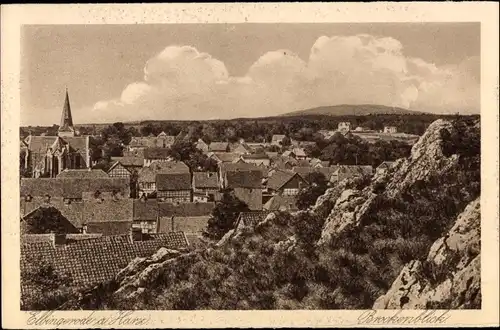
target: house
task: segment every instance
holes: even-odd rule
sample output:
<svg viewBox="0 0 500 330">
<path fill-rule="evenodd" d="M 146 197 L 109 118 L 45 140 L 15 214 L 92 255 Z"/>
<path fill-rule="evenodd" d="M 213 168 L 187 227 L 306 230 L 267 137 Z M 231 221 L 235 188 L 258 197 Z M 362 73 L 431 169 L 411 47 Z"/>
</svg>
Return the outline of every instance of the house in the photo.
<svg viewBox="0 0 500 330">
<path fill-rule="evenodd" d="M 192 198 L 191 181 L 191 174 L 188 172 L 180 173 L 166 172 L 156 173 L 156 180 L 157 198 L 162 201 L 173 203 L 186 203 L 191 202 Z"/>
<path fill-rule="evenodd" d="M 133 199 L 125 198 L 127 199 L 103 200 L 97 199 L 85 201 L 83 211 L 84 226 L 86 224 L 86 229 L 84 233 L 96 233 L 104 235 L 117 235 L 126 234 L 131 230 L 133 221 Z"/>
<path fill-rule="evenodd" d="M 135 199 L 133 202 L 133 228 L 139 228 L 142 233 L 156 233 L 158 220 L 159 208 L 157 199 L 148 199 L 144 197 L 139 199 Z"/>
<path fill-rule="evenodd" d="M 257 167 L 253 169 L 248 168 L 232 170 L 223 172 L 223 176 L 221 182 L 222 187 L 220 187 L 224 189 L 245 188 L 262 188 L 262 179 L 263 177 L 262 170 Z"/>
<path fill-rule="evenodd" d="M 276 134 L 272 136 L 271 145 L 275 145 L 281 147 L 283 139 L 287 136 L 283 135 L 276 135 Z"/>
<path fill-rule="evenodd" d="M 93 199 L 95 195 L 99 195 L 101 199 L 112 199 L 114 195 L 119 195 L 125 198 L 130 196 L 130 187 L 128 181 L 122 178 L 86 178 L 82 179 L 78 178 L 21 178 L 20 193 L 21 199 L 27 202 L 60 201 L 69 204 L 75 202 L 80 202 L 86 199 Z"/>
<path fill-rule="evenodd" d="M 192 181 L 193 195 L 193 201 L 203 202 L 207 202 L 214 198 L 214 194 L 219 190 L 219 185 L 218 174 L 215 172 L 194 172 Z"/>
<path fill-rule="evenodd" d="M 248 207 L 252 210 L 262 210 L 262 181 L 263 177 L 262 172 L 258 167 L 255 169 L 246 169 L 223 172 L 222 188 L 233 190 L 236 197 L 247 204 Z"/>
<path fill-rule="evenodd" d="M 227 152 L 210 152 L 206 155 L 210 158 L 215 160 L 219 165 L 223 163 L 230 163 L 239 159 L 241 155 L 235 153 Z"/>
<path fill-rule="evenodd" d="M 232 152 L 240 155 L 244 155 L 249 154 L 253 152 L 252 148 L 247 144 L 243 142 L 242 143 L 238 143 L 231 151 Z"/>
<path fill-rule="evenodd" d="M 156 138 L 155 142 L 155 146 L 159 148 L 169 148 L 174 144 L 175 140 L 175 136 L 170 136 L 166 134 L 166 133 L 162 131 Z"/>
<path fill-rule="evenodd" d="M 397 133 L 397 127 L 393 126 L 384 126 L 383 134 L 384 133 L 389 134 L 393 134 Z"/>
<path fill-rule="evenodd" d="M 261 222 L 263 222 L 271 212 L 266 210 L 260 210 L 262 211 L 240 212 L 240 213 L 236 221 L 235 228 L 235 232 L 237 232 L 241 230 L 245 227 L 255 228 L 255 226 Z"/>
<path fill-rule="evenodd" d="M 247 163 L 251 163 L 257 165 L 262 165 L 269 166 L 270 164 L 270 160 L 267 154 L 263 153 L 259 153 L 261 154 L 245 154 L 241 156 L 242 160 Z"/>
<path fill-rule="evenodd" d="M 127 168 L 123 166 L 120 162 L 117 161 L 112 164 L 107 173 L 109 177 L 116 177 L 125 178 L 129 180 L 132 174 Z"/>
<path fill-rule="evenodd" d="M 328 167 L 330 163 L 329 161 L 321 161 L 321 160 L 317 158 L 314 158 L 309 161 L 311 167 L 319 168 L 324 167 Z"/>
<path fill-rule="evenodd" d="M 268 179 L 266 187 L 268 192 L 272 194 L 289 195 L 297 195 L 302 188 L 308 185 L 307 181 L 303 177 L 297 173 L 292 171 L 284 170 L 278 170 L 273 172 L 271 176 Z"/>
<path fill-rule="evenodd" d="M 262 171 L 263 170 L 254 164 L 248 163 L 242 162 L 244 163 L 237 162 L 239 163 L 222 163 L 219 165 L 218 178 L 220 188 L 226 188 L 224 184 L 225 183 L 224 179 L 227 172 L 235 171 L 252 170 L 258 170 L 262 172 Z"/>
<path fill-rule="evenodd" d="M 69 275 L 72 279 L 74 284 L 80 286 L 93 286 L 113 279 L 119 271 L 126 267 L 131 261 L 137 258 L 151 257 L 161 248 L 174 249 L 182 252 L 187 250 L 189 243 L 183 232 L 176 232 L 145 235 L 132 231 L 124 235 L 102 236 L 95 235 L 88 239 L 74 239 L 75 235 L 44 235 L 33 241 L 26 238 L 22 239 L 20 253 L 21 257 L 20 268 L 22 273 L 32 271 L 41 263 L 50 265 L 56 272 Z M 37 294 L 31 290 L 38 289 L 22 284 L 21 291 L 22 296 Z"/>
<path fill-rule="evenodd" d="M 168 148 L 159 148 L 156 147 L 152 148 L 148 148 L 144 149 L 144 166 L 148 166 L 154 161 L 158 161 L 160 162 L 165 161 L 165 162 L 170 160 L 170 156 L 169 155 L 170 149 Z"/>
<path fill-rule="evenodd" d="M 227 142 L 211 142 L 209 146 L 209 150 L 213 152 L 229 152 L 229 143 Z"/>
<path fill-rule="evenodd" d="M 108 178 L 110 177 L 107 173 L 100 169 L 93 169 L 89 168 L 87 169 L 65 169 L 55 177 L 58 178 L 78 178 L 83 179 L 87 178 L 92 179 L 92 178 L 96 179 L 101 178 Z"/>
<path fill-rule="evenodd" d="M 340 122 L 338 125 L 338 131 L 344 134 L 345 133 L 349 132 L 351 128 L 350 122 Z"/>
<path fill-rule="evenodd" d="M 373 169 L 371 166 L 357 165 L 340 165 L 336 171 L 332 174 L 331 178 L 331 182 L 339 182 L 345 179 L 349 179 L 358 177 L 368 176 L 372 176 Z"/>
<path fill-rule="evenodd" d="M 309 166 L 297 166 L 293 167 L 292 171 L 298 174 L 303 178 L 305 179 L 309 174 L 314 172 L 318 170 L 317 169 L 313 167 Z"/>
<path fill-rule="evenodd" d="M 148 166 L 141 169 L 138 174 L 137 184 L 138 186 L 139 196 L 145 195 L 149 196 L 158 190 L 156 184 L 157 183 L 156 176 L 159 173 L 190 173 L 190 169 L 185 163 L 178 161 L 154 161 Z"/>
<path fill-rule="evenodd" d="M 302 148 L 294 148 L 293 151 L 294 156 L 295 154 L 295 159 L 300 160 L 304 160 L 308 157 L 307 156 L 304 149 Z"/>
<path fill-rule="evenodd" d="M 235 197 L 242 201 L 247 205 L 250 210 L 262 210 L 262 202 L 263 200 L 261 187 L 257 188 L 241 187 L 235 187 L 233 189 Z"/>
<path fill-rule="evenodd" d="M 21 219 L 26 217 L 29 221 L 29 217 L 32 216 L 34 211 L 41 208 L 49 208 L 51 207 L 58 210 L 61 214 L 63 218 L 69 222 L 73 228 L 76 228 L 81 233 L 84 225 L 83 212 L 84 202 L 82 201 L 79 202 L 65 203 L 63 199 L 59 198 L 54 198 L 45 200 L 37 199 L 33 199 L 30 201 L 26 201 L 23 199 L 21 199 L 20 204 L 20 211 Z M 71 229 L 67 232 L 73 232 Z"/>
<path fill-rule="evenodd" d="M 158 210 L 158 222 L 157 233 L 180 232 L 201 234 L 206 228 L 212 211 L 215 206 L 215 203 L 199 203 L 193 202 L 191 203 L 176 204 L 168 203 L 159 203 Z"/>
<path fill-rule="evenodd" d="M 115 157 L 111 157 L 111 161 L 116 163 L 117 162 L 131 173 L 135 170 L 135 171 L 139 171 L 144 165 L 144 153 L 142 153 L 142 156 L 133 156 Z M 109 175 L 109 171 L 108 169 L 108 173 Z"/>
<path fill-rule="evenodd" d="M 376 169 L 376 173 L 380 175 L 381 174 L 383 174 L 387 172 L 394 166 L 395 162 L 391 161 L 383 161 Z"/>
<path fill-rule="evenodd" d="M 168 136 L 165 132 L 161 132 L 157 137 L 152 135 L 145 137 L 132 137 L 131 141 L 127 147 L 127 150 L 133 152 L 141 151 L 150 148 L 170 148 L 174 144 L 175 140 L 175 136 Z"/>
<path fill-rule="evenodd" d="M 208 153 L 210 149 L 209 150 L 209 145 L 204 141 L 202 139 L 198 139 L 198 141 L 196 143 L 196 148 L 200 150 L 204 153 Z"/>
<path fill-rule="evenodd" d="M 61 214 L 56 217 L 51 217 L 51 222 L 55 225 L 57 225 L 58 230 L 58 234 L 75 233 L 79 233 L 80 231 L 76 224 L 65 217 L 57 208 L 52 205 L 48 203 L 46 205 L 45 203 L 34 208 L 29 212 L 23 215 L 21 212 L 21 219 L 20 223 L 21 227 L 21 235 L 32 234 L 38 234 L 42 231 L 46 230 L 44 225 L 39 223 L 37 220 L 44 218 L 45 214 Z"/>
<path fill-rule="evenodd" d="M 290 195 L 274 195 L 263 205 L 263 209 L 267 211 L 297 211 L 298 209 L 296 203 L 296 196 Z"/>
<path fill-rule="evenodd" d="M 145 167 L 140 170 L 138 174 L 137 184 L 138 188 L 139 196 L 140 197 L 144 195 L 147 196 L 151 196 L 156 190 L 156 175 L 158 171 L 154 166 L 148 166 L 150 167 Z"/>
</svg>

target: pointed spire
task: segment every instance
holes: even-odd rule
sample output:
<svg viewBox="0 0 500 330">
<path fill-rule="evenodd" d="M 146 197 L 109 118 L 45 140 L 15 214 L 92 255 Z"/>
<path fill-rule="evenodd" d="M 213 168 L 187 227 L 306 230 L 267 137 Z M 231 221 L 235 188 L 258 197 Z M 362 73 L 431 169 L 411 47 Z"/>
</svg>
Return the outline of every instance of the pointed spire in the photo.
<svg viewBox="0 0 500 330">
<path fill-rule="evenodd" d="M 68 89 L 66 88 L 65 98 L 62 115 L 59 129 L 59 133 L 65 132 L 62 134 L 66 135 L 68 132 L 72 135 L 74 134 L 74 130 L 72 117 L 70 104 L 68 92 Z"/>
</svg>

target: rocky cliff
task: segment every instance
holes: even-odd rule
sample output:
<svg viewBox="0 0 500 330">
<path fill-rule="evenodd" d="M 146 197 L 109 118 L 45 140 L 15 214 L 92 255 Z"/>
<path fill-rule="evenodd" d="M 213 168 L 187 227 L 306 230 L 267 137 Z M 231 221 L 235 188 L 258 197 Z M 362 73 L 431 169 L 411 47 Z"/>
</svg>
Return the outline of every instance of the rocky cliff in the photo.
<svg viewBox="0 0 500 330">
<path fill-rule="evenodd" d="M 445 235 L 434 242 L 425 261 L 414 260 L 406 264 L 386 294 L 377 299 L 373 307 L 375 309 L 402 309 L 448 308 L 452 309 L 471 308 L 481 308 L 480 248 L 480 203 L 478 198 L 467 206 L 465 210 L 458 217 L 454 225 Z"/>
</svg>

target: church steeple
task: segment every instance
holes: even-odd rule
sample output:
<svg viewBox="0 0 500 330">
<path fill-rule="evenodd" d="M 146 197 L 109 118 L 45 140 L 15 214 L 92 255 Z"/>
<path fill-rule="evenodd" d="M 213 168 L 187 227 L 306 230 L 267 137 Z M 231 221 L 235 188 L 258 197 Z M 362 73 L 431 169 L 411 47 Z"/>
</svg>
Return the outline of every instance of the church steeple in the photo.
<svg viewBox="0 0 500 330">
<path fill-rule="evenodd" d="M 74 136 L 75 134 L 75 130 L 73 126 L 73 123 L 69 98 L 67 87 L 66 91 L 64 104 L 63 109 L 60 126 L 58 131 L 58 135 L 61 136 Z"/>
</svg>

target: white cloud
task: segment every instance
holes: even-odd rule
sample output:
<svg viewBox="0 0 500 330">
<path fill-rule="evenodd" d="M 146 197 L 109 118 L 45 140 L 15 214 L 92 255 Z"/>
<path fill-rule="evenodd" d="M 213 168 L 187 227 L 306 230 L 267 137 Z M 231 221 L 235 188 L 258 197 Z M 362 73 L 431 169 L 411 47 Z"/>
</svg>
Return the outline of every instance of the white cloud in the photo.
<svg viewBox="0 0 500 330">
<path fill-rule="evenodd" d="M 449 112 L 455 109 L 479 111 L 479 95 L 478 58 L 471 58 L 456 66 L 440 67 L 417 58 L 410 58 L 404 55 L 404 47 L 398 40 L 388 37 L 377 37 L 366 35 L 321 37 L 312 46 L 309 58 L 305 61 L 289 50 L 278 50 L 265 53 L 250 66 L 245 76 L 231 78 L 223 62 L 190 46 L 170 46 L 146 62 L 143 81 L 131 83 L 123 91 L 120 97 L 114 100 L 98 102 L 91 112 L 99 121 L 122 121 L 144 119 L 198 119 L 267 116 L 315 106 L 341 104 L 364 104 L 368 103 L 411 108 L 424 111 Z"/>
</svg>

